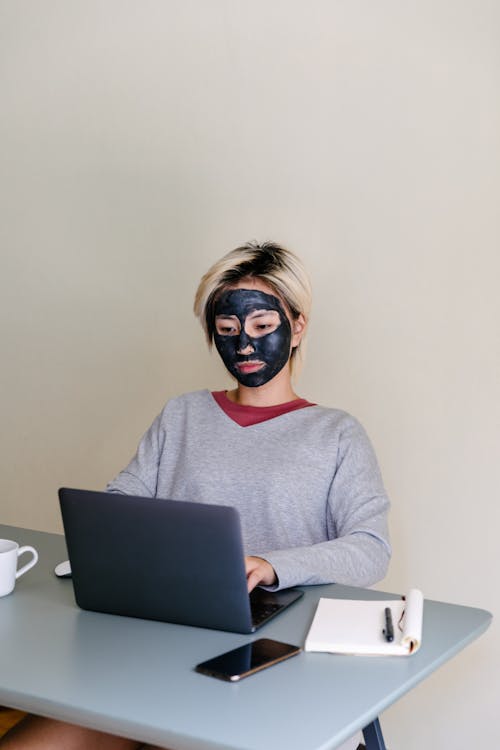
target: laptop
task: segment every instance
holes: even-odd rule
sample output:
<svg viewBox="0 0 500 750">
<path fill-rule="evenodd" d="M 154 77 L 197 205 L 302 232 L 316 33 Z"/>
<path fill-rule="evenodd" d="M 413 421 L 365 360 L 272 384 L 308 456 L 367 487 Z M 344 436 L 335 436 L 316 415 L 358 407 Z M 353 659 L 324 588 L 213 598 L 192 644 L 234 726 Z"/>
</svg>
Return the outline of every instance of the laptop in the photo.
<svg viewBox="0 0 500 750">
<path fill-rule="evenodd" d="M 60 488 L 59 497 L 76 601 L 80 608 L 93 611 L 242 633 L 252 633 L 304 594 L 299 590 L 291 588 L 271 593 L 257 587 L 248 595 L 239 511 L 232 507 L 181 501 L 155 499 L 66 488 Z"/>
</svg>

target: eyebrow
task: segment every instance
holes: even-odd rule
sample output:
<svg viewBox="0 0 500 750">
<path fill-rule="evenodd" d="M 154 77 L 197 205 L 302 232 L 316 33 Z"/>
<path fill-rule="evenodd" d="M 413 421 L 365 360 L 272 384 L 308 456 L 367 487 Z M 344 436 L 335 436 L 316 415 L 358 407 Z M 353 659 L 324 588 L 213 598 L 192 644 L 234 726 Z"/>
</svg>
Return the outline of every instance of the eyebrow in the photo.
<svg viewBox="0 0 500 750">
<path fill-rule="evenodd" d="M 253 317 L 251 318 L 262 317 L 273 313 L 277 313 L 277 311 L 273 309 L 266 309 L 264 310 L 257 310 L 249 313 L 247 317 Z"/>
</svg>

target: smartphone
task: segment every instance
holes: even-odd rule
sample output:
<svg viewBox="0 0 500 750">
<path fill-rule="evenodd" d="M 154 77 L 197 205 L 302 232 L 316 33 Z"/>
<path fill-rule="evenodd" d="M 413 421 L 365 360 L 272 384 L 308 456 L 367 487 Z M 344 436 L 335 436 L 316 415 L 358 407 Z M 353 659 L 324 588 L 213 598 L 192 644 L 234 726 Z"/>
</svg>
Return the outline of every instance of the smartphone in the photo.
<svg viewBox="0 0 500 750">
<path fill-rule="evenodd" d="M 197 665 L 194 669 L 201 673 L 227 681 L 236 681 L 302 652 L 300 647 L 269 639 L 262 638 L 230 651 Z"/>
</svg>

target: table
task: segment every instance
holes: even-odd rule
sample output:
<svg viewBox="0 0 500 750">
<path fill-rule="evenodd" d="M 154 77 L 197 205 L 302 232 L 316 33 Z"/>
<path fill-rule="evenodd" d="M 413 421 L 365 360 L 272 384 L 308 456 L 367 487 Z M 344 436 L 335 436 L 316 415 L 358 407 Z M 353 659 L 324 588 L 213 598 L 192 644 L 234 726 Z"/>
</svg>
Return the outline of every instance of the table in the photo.
<svg viewBox="0 0 500 750">
<path fill-rule="evenodd" d="M 386 593 L 337 585 L 304 587 L 304 597 L 252 636 L 80 611 L 74 602 L 71 580 L 54 577 L 54 566 L 67 557 L 63 536 L 0 525 L 0 536 L 34 546 L 39 552 L 39 565 L 18 580 L 14 593 L 0 600 L 0 704 L 179 750 L 207 749 L 262 750 L 280 746 L 292 750 L 325 750 L 336 747 L 361 728 L 366 728 L 365 740 L 372 747 L 384 748 L 377 717 L 390 705 L 488 629 L 492 615 L 483 610 L 426 600 L 424 609 L 423 646 L 414 656 L 383 658 L 304 653 L 238 683 L 227 683 L 193 672 L 195 664 L 261 636 L 303 645 L 319 596 L 390 599 Z"/>
</svg>

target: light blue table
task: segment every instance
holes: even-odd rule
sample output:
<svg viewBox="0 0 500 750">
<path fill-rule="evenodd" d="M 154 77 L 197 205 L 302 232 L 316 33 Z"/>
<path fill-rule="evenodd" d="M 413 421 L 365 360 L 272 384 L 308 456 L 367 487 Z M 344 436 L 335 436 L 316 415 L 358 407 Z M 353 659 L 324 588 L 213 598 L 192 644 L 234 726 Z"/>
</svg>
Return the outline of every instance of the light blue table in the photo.
<svg viewBox="0 0 500 750">
<path fill-rule="evenodd" d="M 75 606 L 71 581 L 55 578 L 53 567 L 67 556 L 62 536 L 0 525 L 0 536 L 37 547 L 40 557 L 38 565 L 19 580 L 14 593 L 0 600 L 0 704 L 108 731 L 177 750 L 214 749 L 266 750 L 281 747 L 291 750 L 326 750 L 334 748 L 358 730 L 368 727 L 365 738 L 374 747 L 384 747 L 377 718 L 389 706 L 486 630 L 492 616 L 483 610 L 431 601 L 425 601 L 423 646 L 413 657 L 370 658 L 305 653 L 233 685 L 195 673 L 192 668 L 199 662 L 250 641 L 252 636 L 83 612 Z M 387 598 L 388 594 L 336 585 L 306 587 L 304 598 L 259 631 L 258 635 L 303 645 L 319 596 Z"/>
</svg>

